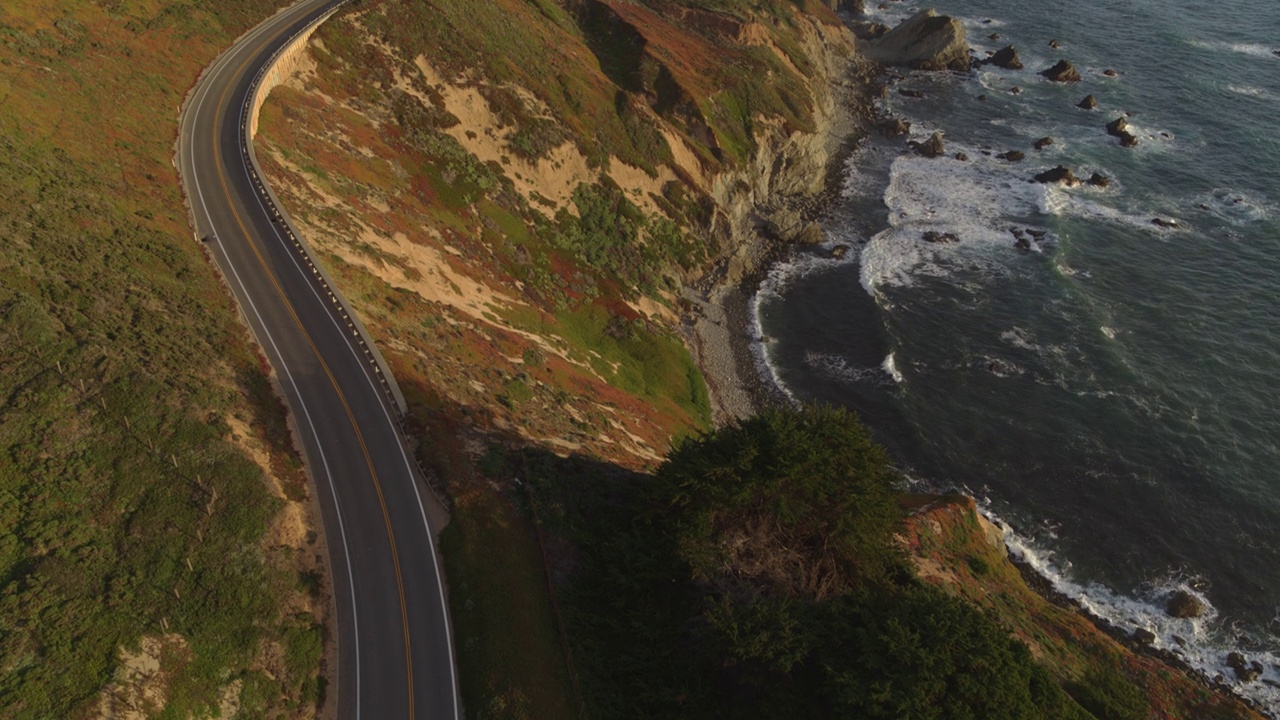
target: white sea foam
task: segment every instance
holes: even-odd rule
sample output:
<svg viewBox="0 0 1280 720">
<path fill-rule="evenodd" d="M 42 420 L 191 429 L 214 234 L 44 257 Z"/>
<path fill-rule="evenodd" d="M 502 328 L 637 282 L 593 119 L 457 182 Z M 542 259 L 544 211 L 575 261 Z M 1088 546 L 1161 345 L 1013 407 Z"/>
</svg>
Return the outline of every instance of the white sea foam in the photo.
<svg viewBox="0 0 1280 720">
<path fill-rule="evenodd" d="M 1275 53 L 1280 47 L 1254 43 L 1238 43 L 1219 41 L 1189 40 L 1189 44 L 1197 48 L 1219 52 L 1225 51 L 1248 56 L 1276 60 L 1280 59 Z"/>
<path fill-rule="evenodd" d="M 906 380 L 896 366 L 894 353 L 890 352 L 882 363 L 881 368 L 893 379 L 895 383 L 902 384 Z"/>
<path fill-rule="evenodd" d="M 950 158 L 929 159 L 907 154 L 894 160 L 884 197 L 890 228 L 874 236 L 862 252 L 861 282 L 871 295 L 881 284 L 910 285 L 913 275 L 945 276 L 952 261 L 963 261 L 966 266 L 975 266 L 995 275 L 1003 272 L 1009 259 L 1017 256 L 1007 217 L 1034 215 L 1045 205 L 1044 195 L 1055 190 L 1026 180 L 1027 168 L 981 155 L 977 149 L 956 145 L 949 149 L 965 152 L 971 159 L 967 163 Z M 953 235 L 957 241 L 929 243 L 923 237 L 928 231 Z"/>
<path fill-rule="evenodd" d="M 879 386 L 892 385 L 893 381 L 891 377 L 887 377 L 883 367 L 858 367 L 850 364 L 847 358 L 835 354 L 811 352 L 805 354 L 805 364 L 816 370 L 826 378 L 838 380 L 850 384 L 870 384 Z"/>
<path fill-rule="evenodd" d="M 1243 96 L 1254 97 L 1273 102 L 1280 100 L 1280 96 L 1269 90 L 1253 86 L 1230 84 L 1226 87 L 1229 91 Z"/>
<path fill-rule="evenodd" d="M 984 515 L 1002 529 L 1006 545 L 1012 557 L 1026 564 L 1047 580 L 1056 591 L 1071 598 L 1090 614 L 1103 619 L 1127 633 L 1143 628 L 1156 636 L 1154 647 L 1170 651 L 1208 678 L 1218 676 L 1238 694 L 1268 708 L 1280 708 L 1280 689 L 1262 681 L 1280 682 L 1280 656 L 1273 652 L 1240 651 L 1251 661 L 1257 660 L 1265 667 L 1258 681 L 1242 684 L 1226 663 L 1228 654 L 1238 649 L 1240 632 L 1223 620 L 1209 598 L 1195 588 L 1196 580 L 1175 571 L 1147 582 L 1133 595 L 1122 594 L 1095 582 L 1079 582 L 1073 579 L 1071 564 L 1058 559 L 1053 551 L 1016 532 L 983 502 L 980 507 Z M 1177 591 L 1189 592 L 1204 604 L 1207 612 L 1199 618 L 1180 619 L 1168 616 L 1163 609 L 1170 596 Z M 1050 540 L 1057 536 L 1046 532 Z"/>
<path fill-rule="evenodd" d="M 1274 214 L 1275 209 L 1266 199 L 1257 197 L 1247 192 L 1218 188 L 1207 194 L 1193 200 L 1193 204 L 1213 214 L 1219 219 L 1236 226 L 1246 225 L 1266 220 Z"/>
</svg>

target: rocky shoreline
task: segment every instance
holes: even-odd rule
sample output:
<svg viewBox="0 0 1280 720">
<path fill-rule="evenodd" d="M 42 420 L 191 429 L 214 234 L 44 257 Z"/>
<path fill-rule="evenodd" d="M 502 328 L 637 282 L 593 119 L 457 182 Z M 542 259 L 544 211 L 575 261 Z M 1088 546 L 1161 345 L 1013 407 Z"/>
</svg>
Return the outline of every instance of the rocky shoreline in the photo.
<svg viewBox="0 0 1280 720">
<path fill-rule="evenodd" d="M 819 218 L 837 196 L 845 162 L 880 120 L 873 102 L 881 93 L 880 68 L 855 49 L 824 82 L 832 98 L 831 115 L 816 134 L 823 135 L 825 160 L 822 185 L 812 194 L 768 197 L 762 207 L 752 208 L 753 222 L 742 224 L 729 240 L 734 255 L 722 258 L 701 278 L 686 288 L 684 299 L 690 309 L 682 315 L 686 341 L 707 383 L 715 426 L 749 417 L 765 408 L 785 404 L 787 400 L 765 375 L 757 349 L 759 339 L 752 336 L 751 301 L 767 271 L 799 247 L 821 242 L 822 236 L 813 232 Z M 851 30 L 848 41 L 855 43 Z M 779 231 L 784 222 L 789 228 Z"/>
<path fill-rule="evenodd" d="M 747 232 L 735 233 L 737 267 L 731 271 L 726 260 L 686 290 L 685 299 L 690 309 L 683 317 L 686 340 L 707 382 L 716 427 L 790 402 L 768 378 L 759 355 L 759 340 L 752 332 L 752 298 L 770 269 L 813 239 L 771 233 L 767 221 Z M 896 77 L 887 65 L 896 64 L 879 57 L 879 65 L 857 49 L 847 61 L 846 74 L 827 78 L 836 108 L 828 130 L 829 154 L 824 188 L 812 196 L 779 198 L 790 213 L 798 213 L 806 224 L 815 222 L 837 197 L 846 161 L 868 134 L 892 119 L 884 117 L 874 104 Z M 1079 601 L 1058 591 L 1049 580 L 1030 565 L 1005 552 L 1028 586 L 1047 602 L 1072 611 L 1134 653 L 1157 659 L 1207 689 L 1238 701 L 1261 713 L 1264 709 L 1233 692 L 1222 677 L 1210 678 L 1169 650 L 1154 647 L 1138 633 L 1129 633 L 1086 609 Z M 1036 177 L 1035 181 L 1104 184 L 1108 178 L 1075 179 L 1068 168 L 1059 168 L 1066 177 Z M 856 45 L 866 48 L 865 35 L 855 25 L 848 30 L 864 38 Z M 1007 58 L 994 57 L 974 64 L 1009 62 Z M 962 70 L 944 63 L 938 69 Z M 923 152 L 918 148 L 904 147 L 904 152 Z M 1123 130 L 1123 118 L 1115 123 Z M 1011 45 L 1007 54 L 1016 57 Z M 1108 126 L 1109 134 L 1120 136 Z"/>
</svg>

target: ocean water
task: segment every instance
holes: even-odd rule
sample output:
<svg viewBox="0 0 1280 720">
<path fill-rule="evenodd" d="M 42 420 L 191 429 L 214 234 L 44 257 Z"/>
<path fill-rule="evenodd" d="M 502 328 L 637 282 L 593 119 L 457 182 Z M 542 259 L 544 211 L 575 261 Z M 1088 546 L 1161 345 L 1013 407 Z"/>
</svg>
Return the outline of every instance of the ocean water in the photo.
<svg viewBox="0 0 1280 720">
<path fill-rule="evenodd" d="M 1088 608 L 1126 629 L 1145 628 L 1211 677 L 1218 674 L 1273 713 L 1280 712 L 1280 59 L 1280 2 L 1240 0 L 1230 6 L 1191 0 L 1084 1 L 1045 7 L 1011 0 L 939 0 L 937 10 L 962 18 L 977 54 L 1014 44 L 1026 69 L 981 68 L 968 75 L 906 72 L 885 101 L 888 112 L 912 121 L 911 140 L 942 130 L 947 151 L 969 157 L 928 159 L 905 152 L 905 139 L 872 138 L 849 159 L 841 198 L 824 222 L 830 242 L 853 248 L 841 261 L 807 250 L 771 269 L 753 303 L 761 367 L 792 400 L 836 402 L 857 409 L 913 480 L 925 487 L 966 489 L 1008 526 L 1010 546 Z M 1200 620 L 1174 620 L 1162 612 L 1169 594 L 1180 587 L 1198 594 L 1211 608 Z M 1066 187 L 1030 183 L 1032 175 L 1062 163 L 1083 178 L 1102 172 L 1111 185 Z M 1264 679 L 1241 685 L 1225 662 L 1233 649 L 1265 664 Z M 1064 57 L 1085 76 L 1080 84 L 1054 84 L 1036 75 Z M 1126 112 L 1139 145 L 1124 149 L 1103 127 Z M 924 5 L 893 1 L 871 16 L 891 25 Z M 921 238 L 927 230 L 955 234 L 957 243 L 928 243 Z M 1089 93 L 1100 103 L 1094 112 L 1075 107 Z M 1019 149 L 1027 158 L 1014 164 L 995 155 Z M 1044 150 L 1031 148 L 1042 135 L 1054 138 Z M 920 90 L 923 98 L 903 97 L 897 88 Z M 1015 248 L 1015 229 L 1030 247 Z"/>
</svg>

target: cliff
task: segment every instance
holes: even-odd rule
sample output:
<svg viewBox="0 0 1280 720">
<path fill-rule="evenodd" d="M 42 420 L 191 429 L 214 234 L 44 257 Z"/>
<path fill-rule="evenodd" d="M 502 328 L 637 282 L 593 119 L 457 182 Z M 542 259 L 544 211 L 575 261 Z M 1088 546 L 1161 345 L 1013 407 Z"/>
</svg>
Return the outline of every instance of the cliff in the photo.
<svg viewBox="0 0 1280 720">
<path fill-rule="evenodd" d="M 1075 607 L 1050 601 L 1031 587 L 1020 570 L 1010 561 L 1003 540 L 1003 532 L 979 513 L 972 498 L 960 496 L 914 496 L 902 500 L 910 515 L 898 541 L 909 551 L 919 577 L 988 611 L 999 623 L 1029 646 L 1032 654 L 1046 665 L 1079 703 L 1099 717 L 1220 718 L 1261 718 L 1257 713 L 1192 676 L 1174 670 L 1160 658 L 1138 651 L 1135 643 L 1123 643 L 1104 632 Z"/>
<path fill-rule="evenodd" d="M 825 2 L 702 2 L 594 0 L 502 0 L 493 3 L 380 1 L 355 6 L 319 29 L 298 59 L 297 73 L 275 89 L 263 108 L 256 152 L 272 185 L 379 345 L 403 390 L 424 460 L 446 485 L 456 510 L 444 543 L 467 703 L 501 704 L 507 716 L 568 717 L 582 701 L 566 626 L 548 627 L 547 617 L 559 618 L 555 590 L 568 590 L 588 549 L 563 540 L 557 529 L 588 521 L 573 515 L 578 494 L 599 499 L 612 476 L 656 467 L 677 437 L 694 435 L 754 409 L 732 338 L 743 326 L 725 312 L 744 299 L 738 287 L 786 244 L 823 240 L 809 213 L 821 201 L 832 159 L 870 116 L 873 66 L 856 53 L 854 38 Z M 916 516 L 903 540 L 920 553 L 919 574 L 988 607 L 1068 684 L 1087 684 L 1114 659 L 1130 657 L 1080 617 L 1037 599 L 982 531 L 972 508 L 950 500 Z M 1187 683 L 1172 708 L 1215 708 L 1220 700 Z M 974 560 L 932 543 L 938 532 L 973 552 Z M 557 492 L 529 481 L 532 472 L 564 484 Z M 982 567 L 997 568 L 984 582 L 962 583 Z M 1128 670 L 1124 677 L 1149 678 L 1157 669 Z M 591 469 L 577 485 L 566 478 L 583 467 Z M 515 634 L 529 640 L 516 652 L 508 641 Z M 553 532 L 534 533 L 540 516 Z"/>
<path fill-rule="evenodd" d="M 701 319 L 718 311 L 717 293 L 760 267 L 772 240 L 821 237 L 816 225 L 804 223 L 803 208 L 824 188 L 828 164 L 850 128 L 848 103 L 836 95 L 858 67 L 851 34 L 825 6 L 731 4 L 722 13 L 674 2 L 592 2 L 509 3 L 479 10 L 448 1 L 425 8 L 395 1 L 362 5 L 324 26 L 292 65 L 298 70 L 264 107 L 256 154 L 283 201 L 374 335 L 409 400 L 435 397 L 464 413 L 482 412 L 491 431 L 635 465 L 655 462 L 675 436 L 731 414 L 717 381 L 708 389 L 698 368 L 713 341 L 693 343 L 700 356 L 691 359 L 685 345 L 722 327 Z"/>
</svg>

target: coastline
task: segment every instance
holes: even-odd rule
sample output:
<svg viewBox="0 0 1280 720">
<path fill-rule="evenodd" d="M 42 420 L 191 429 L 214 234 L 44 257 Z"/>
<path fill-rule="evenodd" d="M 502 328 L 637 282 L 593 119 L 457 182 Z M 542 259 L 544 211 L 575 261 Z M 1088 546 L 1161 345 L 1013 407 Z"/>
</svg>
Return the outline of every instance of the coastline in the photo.
<svg viewBox="0 0 1280 720">
<path fill-rule="evenodd" d="M 715 427 L 722 426 L 789 402 L 766 376 L 760 365 L 758 339 L 752 331 L 752 300 L 768 270 L 807 244 L 759 229 L 735 235 L 734 242 L 739 244 L 733 261 L 741 263 L 736 273 L 728 271 L 723 262 L 701 282 L 686 290 L 685 297 L 694 309 L 685 315 L 686 342 L 706 380 Z M 800 205 L 799 211 L 805 221 L 817 221 L 837 196 L 845 163 L 871 131 L 879 117 L 873 102 L 879 89 L 876 79 L 892 72 L 876 65 L 855 49 L 848 61 L 845 74 L 828 77 L 836 111 L 827 140 L 833 143 L 822 191 L 798 202 L 793 196 L 781 200 Z M 1212 693 L 1244 704 L 1254 711 L 1267 712 L 1265 708 L 1238 693 L 1221 677 L 1211 677 L 1172 651 L 1147 644 L 1054 587 L 1052 579 L 1005 549 L 1002 556 L 1015 568 L 1030 591 L 1050 604 L 1067 610 L 1135 655 L 1155 660 Z M 870 72 L 859 77 L 857 69 L 859 62 L 871 67 Z M 990 521 L 980 508 L 974 510 L 981 521 Z"/>
<path fill-rule="evenodd" d="M 758 223 L 732 237 L 733 257 L 720 260 L 701 280 L 686 287 L 684 298 L 693 309 L 684 316 L 685 341 L 705 379 L 712 410 L 713 425 L 720 426 L 788 402 L 762 374 L 757 355 L 757 339 L 751 333 L 751 301 L 768 270 L 805 243 L 794 238 L 787 239 L 768 229 L 769 219 L 757 216 Z M 833 102 L 828 127 L 817 130 L 824 135 L 826 159 L 820 191 L 808 196 L 776 196 L 766 199 L 805 223 L 816 223 L 838 195 L 844 164 L 872 130 L 878 115 L 874 103 L 883 69 L 865 57 L 858 48 L 860 41 L 851 40 L 853 50 L 825 80 Z"/>
</svg>

